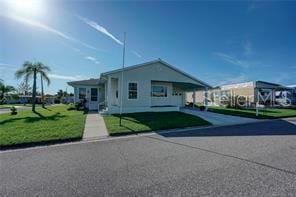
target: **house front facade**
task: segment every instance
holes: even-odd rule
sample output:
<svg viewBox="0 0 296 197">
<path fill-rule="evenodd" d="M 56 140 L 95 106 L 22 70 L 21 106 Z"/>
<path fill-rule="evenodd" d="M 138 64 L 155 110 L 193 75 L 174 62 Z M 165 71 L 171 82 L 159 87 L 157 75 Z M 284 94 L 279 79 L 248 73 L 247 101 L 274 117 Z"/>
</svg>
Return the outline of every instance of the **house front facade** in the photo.
<svg viewBox="0 0 296 197">
<path fill-rule="evenodd" d="M 185 106 L 186 100 L 186 92 L 194 92 L 200 90 L 206 90 L 211 87 L 206 83 L 198 79 L 159 59 L 154 61 L 149 62 L 111 71 L 102 73 L 98 79 L 93 79 L 68 82 L 68 84 L 74 88 L 74 101 L 78 102 L 83 99 L 86 101 L 86 106 L 91 110 L 98 110 L 110 114 L 119 113 L 121 109 L 123 113 L 128 113 L 154 111 L 179 111 L 180 107 Z"/>
</svg>

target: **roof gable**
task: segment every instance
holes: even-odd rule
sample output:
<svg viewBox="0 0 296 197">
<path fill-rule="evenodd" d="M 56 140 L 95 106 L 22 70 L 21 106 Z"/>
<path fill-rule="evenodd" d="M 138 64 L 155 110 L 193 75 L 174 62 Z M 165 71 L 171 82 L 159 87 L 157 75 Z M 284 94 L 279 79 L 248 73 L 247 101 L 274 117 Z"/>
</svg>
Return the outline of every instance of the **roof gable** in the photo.
<svg viewBox="0 0 296 197">
<path fill-rule="evenodd" d="M 186 73 L 175 67 L 160 59 L 156 60 L 140 64 L 135 65 L 127 67 L 126 66 L 123 70 L 122 68 L 107 72 L 101 74 L 101 76 L 106 76 L 108 75 L 117 73 L 122 71 L 127 71 L 140 68 L 147 66 L 152 65 L 156 63 L 159 63 L 175 71 L 188 78 L 189 78 L 194 81 L 202 85 L 207 87 L 211 87 L 210 85 L 192 76 L 187 73 Z"/>
</svg>

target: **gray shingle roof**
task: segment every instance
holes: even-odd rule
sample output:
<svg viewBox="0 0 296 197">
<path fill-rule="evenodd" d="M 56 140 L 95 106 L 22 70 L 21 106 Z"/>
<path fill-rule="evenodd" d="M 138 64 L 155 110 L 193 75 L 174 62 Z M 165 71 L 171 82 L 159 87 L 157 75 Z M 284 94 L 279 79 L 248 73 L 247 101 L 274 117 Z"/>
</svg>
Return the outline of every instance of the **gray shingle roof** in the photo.
<svg viewBox="0 0 296 197">
<path fill-rule="evenodd" d="M 100 84 L 100 80 L 99 78 L 93 79 L 95 78 L 92 78 L 87 80 L 73 81 L 67 83 L 70 85 L 98 85 Z"/>
</svg>

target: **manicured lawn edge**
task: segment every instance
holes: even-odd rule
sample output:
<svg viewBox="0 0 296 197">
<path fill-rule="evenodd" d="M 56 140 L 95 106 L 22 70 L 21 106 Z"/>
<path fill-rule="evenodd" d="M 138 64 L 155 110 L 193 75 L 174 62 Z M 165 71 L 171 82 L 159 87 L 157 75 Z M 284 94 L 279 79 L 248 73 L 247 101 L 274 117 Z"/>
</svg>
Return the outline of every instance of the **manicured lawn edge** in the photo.
<svg viewBox="0 0 296 197">
<path fill-rule="evenodd" d="M 77 137 L 61 139 L 45 140 L 46 141 L 32 142 L 24 143 L 8 145 L 1 145 L 0 148 L 1 151 L 6 150 L 14 149 L 27 148 L 39 146 L 45 146 L 59 144 L 71 142 L 74 142 L 81 141 L 82 137 L 81 135 L 81 137 Z"/>
<path fill-rule="evenodd" d="M 170 129 L 154 130 L 149 130 L 134 132 L 121 132 L 110 134 L 109 132 L 109 136 L 115 137 L 124 136 L 139 134 L 152 133 L 160 133 L 168 131 L 172 131 L 176 130 L 177 131 L 179 129 L 184 129 L 184 130 L 188 129 L 192 129 L 206 127 L 212 126 L 212 124 L 206 124 L 208 125 L 203 125 L 188 127 L 178 127 Z"/>
<path fill-rule="evenodd" d="M 142 113 L 137 113 L 123 114 L 123 125 L 121 128 L 119 125 L 119 118 L 118 114 L 108 115 L 103 115 L 104 121 L 106 125 L 108 132 L 109 136 L 120 136 L 152 132 L 159 132 L 177 129 L 184 129 L 196 127 L 207 126 L 213 125 L 211 123 L 198 117 L 180 112 L 144 112 Z M 165 116 L 171 114 L 176 116 Z"/>
<path fill-rule="evenodd" d="M 215 113 L 217 113 L 227 115 L 237 116 L 249 118 L 260 119 L 279 119 L 283 118 L 296 117 L 296 115 L 285 115 L 277 116 L 279 117 L 267 115 L 259 111 L 259 116 L 256 116 L 255 112 L 251 112 L 246 110 L 246 111 L 241 110 L 235 111 L 235 109 L 231 110 L 229 110 L 226 108 L 208 108 L 208 111 Z M 266 111 L 265 113 L 267 113 Z"/>
</svg>

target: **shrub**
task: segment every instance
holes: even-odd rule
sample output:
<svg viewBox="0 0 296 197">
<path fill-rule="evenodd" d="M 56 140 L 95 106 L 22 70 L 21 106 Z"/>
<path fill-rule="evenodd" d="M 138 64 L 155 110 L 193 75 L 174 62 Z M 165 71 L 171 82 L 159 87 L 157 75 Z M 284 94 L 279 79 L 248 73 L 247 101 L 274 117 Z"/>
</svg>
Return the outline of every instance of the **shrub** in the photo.
<svg viewBox="0 0 296 197">
<path fill-rule="evenodd" d="M 199 106 L 200 111 L 204 111 L 205 110 L 205 106 Z"/>
<path fill-rule="evenodd" d="M 17 113 L 17 107 L 16 109 L 13 105 L 10 109 L 11 113 L 11 115 L 16 115 Z"/>
<path fill-rule="evenodd" d="M 72 110 L 76 110 L 77 109 L 75 105 L 72 103 L 71 102 L 68 106 L 67 110 L 70 110 L 68 111 Z"/>
</svg>

